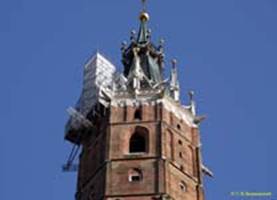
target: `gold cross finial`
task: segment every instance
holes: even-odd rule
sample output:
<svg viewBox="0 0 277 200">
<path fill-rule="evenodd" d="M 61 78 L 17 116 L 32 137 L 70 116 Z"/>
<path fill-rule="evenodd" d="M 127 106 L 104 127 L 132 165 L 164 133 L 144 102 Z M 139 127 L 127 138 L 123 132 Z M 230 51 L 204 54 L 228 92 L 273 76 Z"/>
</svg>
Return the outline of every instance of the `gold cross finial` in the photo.
<svg viewBox="0 0 277 200">
<path fill-rule="evenodd" d="M 146 9 L 146 0 L 142 0 L 143 10 L 144 12 Z"/>
</svg>

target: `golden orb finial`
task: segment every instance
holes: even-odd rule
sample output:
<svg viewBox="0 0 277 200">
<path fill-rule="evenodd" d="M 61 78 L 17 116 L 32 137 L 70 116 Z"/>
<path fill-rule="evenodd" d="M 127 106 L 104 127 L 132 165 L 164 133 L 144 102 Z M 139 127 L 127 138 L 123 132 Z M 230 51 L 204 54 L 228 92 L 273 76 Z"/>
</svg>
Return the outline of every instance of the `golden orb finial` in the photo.
<svg viewBox="0 0 277 200">
<path fill-rule="evenodd" d="M 143 8 L 143 9 L 139 17 L 140 20 L 143 21 L 149 21 L 150 17 L 148 13 L 146 11 L 146 0 L 142 0 Z"/>
<path fill-rule="evenodd" d="M 141 11 L 140 17 L 139 17 L 141 21 L 149 21 L 150 17 L 148 13 L 144 11 L 142 13 Z"/>
</svg>

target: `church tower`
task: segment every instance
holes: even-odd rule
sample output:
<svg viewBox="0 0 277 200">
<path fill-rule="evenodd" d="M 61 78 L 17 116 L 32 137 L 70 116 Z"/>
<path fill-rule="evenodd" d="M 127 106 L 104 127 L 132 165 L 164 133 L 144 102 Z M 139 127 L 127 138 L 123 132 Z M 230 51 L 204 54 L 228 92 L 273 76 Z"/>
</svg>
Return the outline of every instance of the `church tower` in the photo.
<svg viewBox="0 0 277 200">
<path fill-rule="evenodd" d="M 115 66 L 102 55 L 98 53 L 89 60 L 84 69 L 84 78 L 82 94 L 76 106 L 68 109 L 70 118 L 66 126 L 65 139 L 69 141 L 75 145 L 64 170 L 74 170 L 72 163 L 79 149 L 81 150 L 78 168 L 78 178 L 76 198 L 78 200 L 199 200 L 204 200 L 203 184 L 202 175 L 211 173 L 202 163 L 200 146 L 199 125 L 204 118 L 197 115 L 192 91 L 189 95 L 190 99 L 189 105 L 182 105 L 180 101 L 180 89 L 179 85 L 176 60 L 172 61 L 171 71 L 169 79 L 164 78 L 164 61 L 163 40 L 157 45 L 151 41 L 151 33 L 147 26 L 150 17 L 144 8 L 139 17 L 140 25 L 138 33 L 132 30 L 130 44 L 123 42 L 121 50 L 124 69 L 123 73 L 117 72 Z"/>
</svg>

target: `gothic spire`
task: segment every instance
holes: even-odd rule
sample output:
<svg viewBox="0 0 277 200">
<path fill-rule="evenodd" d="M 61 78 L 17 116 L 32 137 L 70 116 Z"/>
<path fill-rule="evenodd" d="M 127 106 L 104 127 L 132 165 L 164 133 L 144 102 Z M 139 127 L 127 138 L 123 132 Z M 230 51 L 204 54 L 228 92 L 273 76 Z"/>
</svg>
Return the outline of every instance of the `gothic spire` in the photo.
<svg viewBox="0 0 277 200">
<path fill-rule="evenodd" d="M 132 31 L 131 36 L 131 42 L 129 46 L 125 43 L 123 43 L 122 48 L 122 62 L 124 66 L 124 76 L 129 80 L 130 74 L 134 74 L 133 70 L 134 70 L 133 64 L 135 60 L 139 60 L 139 64 L 141 69 L 142 76 L 145 76 L 144 80 L 141 80 L 141 85 L 143 89 L 151 88 L 163 81 L 162 72 L 164 55 L 163 54 L 163 49 L 161 45 L 155 46 L 151 41 L 151 33 L 148 27 L 148 22 L 150 18 L 148 13 L 146 12 L 145 5 L 145 0 L 142 0 L 144 7 L 139 16 L 140 22 L 140 26 L 137 36 L 135 31 Z M 136 56 L 134 52 L 135 47 L 136 49 Z"/>
</svg>

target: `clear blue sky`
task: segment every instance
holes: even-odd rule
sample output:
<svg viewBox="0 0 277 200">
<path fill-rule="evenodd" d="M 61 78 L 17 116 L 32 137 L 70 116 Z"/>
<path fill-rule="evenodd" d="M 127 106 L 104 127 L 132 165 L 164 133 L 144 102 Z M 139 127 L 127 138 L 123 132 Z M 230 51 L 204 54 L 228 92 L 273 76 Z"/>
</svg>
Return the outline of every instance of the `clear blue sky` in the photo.
<svg viewBox="0 0 277 200">
<path fill-rule="evenodd" d="M 122 40 L 128 40 L 130 29 L 138 29 L 138 22 L 137 18 L 140 7 L 139 0 L 77 0 L 0 0 L 0 7 L 0 125 L 0 200 L 24 199 L 29 200 L 74 200 L 76 173 L 67 174 L 61 173 L 61 166 L 66 159 L 71 147 L 68 143 L 63 141 L 64 125 L 68 117 L 65 109 L 75 103 L 81 91 L 83 63 L 98 49 L 111 59 L 120 69 L 120 45 Z M 228 194 L 232 191 L 272 191 L 276 196 L 277 190 L 276 128 L 277 44 L 277 0 L 182 0 L 150 1 L 148 7 L 151 14 L 151 26 L 154 41 L 162 37 L 166 39 L 166 57 L 168 61 L 175 56 L 178 60 L 183 102 L 187 101 L 186 93 L 190 89 L 195 89 L 199 112 L 208 115 L 208 120 L 201 125 L 204 161 L 214 172 L 215 179 L 206 179 L 207 200 L 231 200 Z"/>
</svg>

